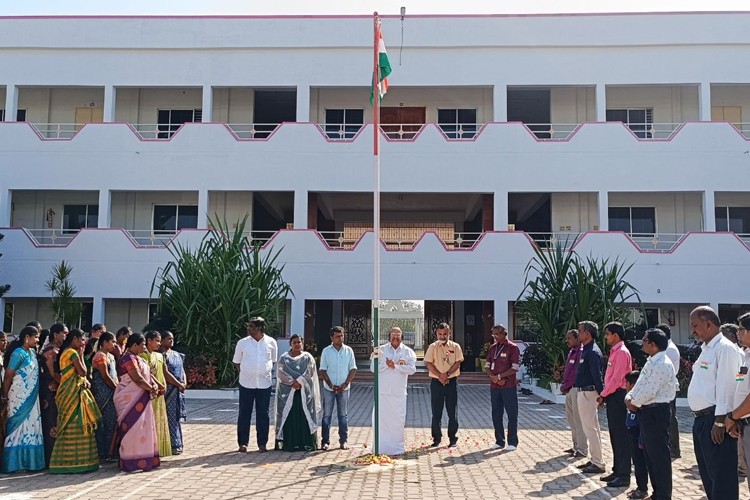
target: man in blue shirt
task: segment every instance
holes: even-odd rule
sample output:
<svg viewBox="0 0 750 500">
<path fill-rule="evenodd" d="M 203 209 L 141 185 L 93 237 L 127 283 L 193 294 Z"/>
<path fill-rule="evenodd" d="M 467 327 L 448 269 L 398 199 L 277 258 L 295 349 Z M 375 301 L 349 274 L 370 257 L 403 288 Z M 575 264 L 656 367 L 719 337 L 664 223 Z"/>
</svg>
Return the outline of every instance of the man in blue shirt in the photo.
<svg viewBox="0 0 750 500">
<path fill-rule="evenodd" d="M 581 423 L 589 445 L 591 460 L 579 468 L 587 474 L 605 473 L 602 451 L 601 433 L 598 417 L 599 398 L 603 390 L 602 367 L 602 352 L 596 344 L 598 333 L 598 325 L 591 321 L 584 321 L 578 324 L 578 336 L 583 346 L 578 368 L 576 372 L 576 380 L 574 385 L 578 390 L 577 401 Z"/>
<path fill-rule="evenodd" d="M 331 344 L 322 350 L 320 364 L 320 374 L 323 380 L 323 411 L 321 448 L 327 451 L 330 446 L 330 427 L 334 404 L 336 405 L 339 431 L 339 443 L 342 450 L 348 449 L 347 441 L 348 437 L 348 405 L 350 384 L 356 374 L 356 364 L 353 350 L 343 343 L 344 337 L 344 329 L 340 326 L 335 326 L 330 330 Z"/>
</svg>

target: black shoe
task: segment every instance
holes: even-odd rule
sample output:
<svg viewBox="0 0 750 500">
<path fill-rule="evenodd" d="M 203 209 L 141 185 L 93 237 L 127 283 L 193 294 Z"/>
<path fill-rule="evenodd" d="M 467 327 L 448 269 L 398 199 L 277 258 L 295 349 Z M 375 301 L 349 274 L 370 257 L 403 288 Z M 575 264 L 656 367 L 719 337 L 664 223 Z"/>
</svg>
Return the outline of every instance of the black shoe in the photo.
<svg viewBox="0 0 750 500">
<path fill-rule="evenodd" d="M 597 466 L 592 463 L 581 471 L 585 474 L 600 474 L 605 472 L 605 469 L 601 467 Z"/>
<path fill-rule="evenodd" d="M 613 473 L 611 474 L 610 474 L 600 477 L 600 480 L 604 482 L 608 482 L 612 481 L 618 477 Z"/>
<path fill-rule="evenodd" d="M 592 462 L 590 461 L 585 462 L 587 463 L 577 465 L 576 467 L 579 469 L 584 469 L 592 465 Z"/>
<path fill-rule="evenodd" d="M 681 458 L 681 454 L 679 453 L 673 453 L 670 455 L 672 459 L 677 459 Z"/>
<path fill-rule="evenodd" d="M 452 439 L 450 439 L 448 448 L 453 448 L 457 446 L 458 439 L 456 438 Z"/>
<path fill-rule="evenodd" d="M 572 448 L 571 448 L 564 450 L 563 453 L 570 454 L 572 455 L 575 454 L 575 450 Z"/>
<path fill-rule="evenodd" d="M 440 440 L 433 440 L 433 441 L 430 446 L 432 448 L 436 448 L 440 446 L 441 442 Z"/>
<path fill-rule="evenodd" d="M 629 487 L 630 483 L 630 480 L 622 477 L 619 477 L 611 481 L 607 482 L 607 487 L 620 488 L 625 488 Z"/>
</svg>

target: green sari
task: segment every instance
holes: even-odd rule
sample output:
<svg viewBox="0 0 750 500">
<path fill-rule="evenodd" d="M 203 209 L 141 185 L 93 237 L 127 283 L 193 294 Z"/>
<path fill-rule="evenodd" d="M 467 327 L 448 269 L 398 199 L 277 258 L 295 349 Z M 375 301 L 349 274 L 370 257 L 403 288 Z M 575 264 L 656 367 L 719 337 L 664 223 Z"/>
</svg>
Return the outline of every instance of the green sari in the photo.
<svg viewBox="0 0 750 500">
<path fill-rule="evenodd" d="M 85 377 L 79 376 L 75 370 L 74 361 L 79 358 L 79 351 L 69 347 L 62 355 L 60 359 L 61 381 L 55 397 L 56 404 L 58 408 L 57 435 L 50 461 L 49 473 L 78 473 L 98 470 L 99 466 L 98 454 L 95 436 L 97 421 L 102 417 L 92 393 L 84 385 Z"/>
<path fill-rule="evenodd" d="M 152 400 L 153 410 L 155 421 L 159 453 L 159 457 L 166 457 L 172 455 L 171 441 L 167 414 L 165 396 L 161 395 Z M 162 353 L 156 352 L 144 352 L 140 356 L 148 362 L 151 372 L 152 377 L 162 384 L 166 386 L 166 382 L 164 374 L 164 366 L 165 362 Z"/>
</svg>

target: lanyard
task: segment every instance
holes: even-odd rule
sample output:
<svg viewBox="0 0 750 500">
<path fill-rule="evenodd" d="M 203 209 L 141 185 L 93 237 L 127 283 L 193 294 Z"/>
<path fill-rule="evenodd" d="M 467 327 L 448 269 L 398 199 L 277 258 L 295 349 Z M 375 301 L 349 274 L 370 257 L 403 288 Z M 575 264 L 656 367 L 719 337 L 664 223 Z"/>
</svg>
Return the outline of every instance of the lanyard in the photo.
<svg viewBox="0 0 750 500">
<path fill-rule="evenodd" d="M 495 352 L 494 359 L 493 357 L 493 362 L 497 360 L 498 356 L 502 353 L 504 349 L 507 344 L 503 343 L 505 344 L 497 344 L 495 345 L 500 347 L 496 347 Z"/>
</svg>

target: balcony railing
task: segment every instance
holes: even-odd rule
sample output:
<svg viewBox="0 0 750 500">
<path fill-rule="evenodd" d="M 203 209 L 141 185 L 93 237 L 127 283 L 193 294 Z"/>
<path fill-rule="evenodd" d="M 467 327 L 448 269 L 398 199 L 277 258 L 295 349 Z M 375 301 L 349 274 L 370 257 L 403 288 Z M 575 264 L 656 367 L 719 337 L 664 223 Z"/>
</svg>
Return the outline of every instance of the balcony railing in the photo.
<svg viewBox="0 0 750 500">
<path fill-rule="evenodd" d="M 671 138 L 679 127 L 683 125 L 683 123 L 628 123 L 624 125 L 635 135 L 640 139 L 651 140 L 663 140 Z"/>
<path fill-rule="evenodd" d="M 580 124 L 552 123 L 548 124 L 528 123 L 523 124 L 540 140 L 566 140 L 582 125 Z"/>
<path fill-rule="evenodd" d="M 561 245 L 563 249 L 570 249 L 581 235 L 581 233 L 575 232 L 534 232 L 526 234 L 536 243 L 538 247 L 543 249 L 554 248 L 557 244 Z"/>
<path fill-rule="evenodd" d="M 322 123 L 317 125 L 329 140 L 340 141 L 351 140 L 357 135 L 364 125 L 365 124 L 352 124 L 348 123 L 346 124 L 334 123 Z"/>
<path fill-rule="evenodd" d="M 475 138 L 478 132 L 485 124 L 471 123 L 438 123 L 437 125 L 448 140 L 470 140 Z"/>
<path fill-rule="evenodd" d="M 642 250 L 646 252 L 663 253 L 669 252 L 685 237 L 686 233 L 658 233 L 654 234 L 631 234 L 629 235 L 633 242 Z"/>
<path fill-rule="evenodd" d="M 68 140 L 72 138 L 84 124 L 66 123 L 30 123 L 41 137 L 48 140 Z"/>
<path fill-rule="evenodd" d="M 732 124 L 745 138 L 750 138 L 750 123 L 734 123 Z"/>
<path fill-rule="evenodd" d="M 243 140 L 255 140 L 268 138 L 276 129 L 281 124 L 277 123 L 270 124 L 254 123 L 256 124 L 251 123 L 247 124 L 227 124 L 237 138 Z"/>
<path fill-rule="evenodd" d="M 32 229 L 24 228 L 24 230 L 31 239 L 35 242 L 37 246 L 65 246 L 78 234 L 79 230 L 63 229 Z"/>
<path fill-rule="evenodd" d="M 413 140 L 426 124 L 422 123 L 420 124 L 381 124 L 380 126 L 381 130 L 388 140 L 397 141 Z"/>
<path fill-rule="evenodd" d="M 329 232 L 319 231 L 321 237 L 329 248 L 334 249 L 351 249 L 359 240 L 364 233 L 356 237 L 348 236 L 342 231 Z M 449 250 L 468 249 L 472 248 L 482 235 L 484 233 L 478 232 L 458 232 L 451 238 L 440 238 Z M 426 229 L 419 237 L 413 238 L 391 238 L 381 235 L 381 240 L 388 249 L 397 250 L 409 250 L 413 249 L 416 243 L 423 237 L 425 233 L 434 232 L 430 229 Z"/>
</svg>

